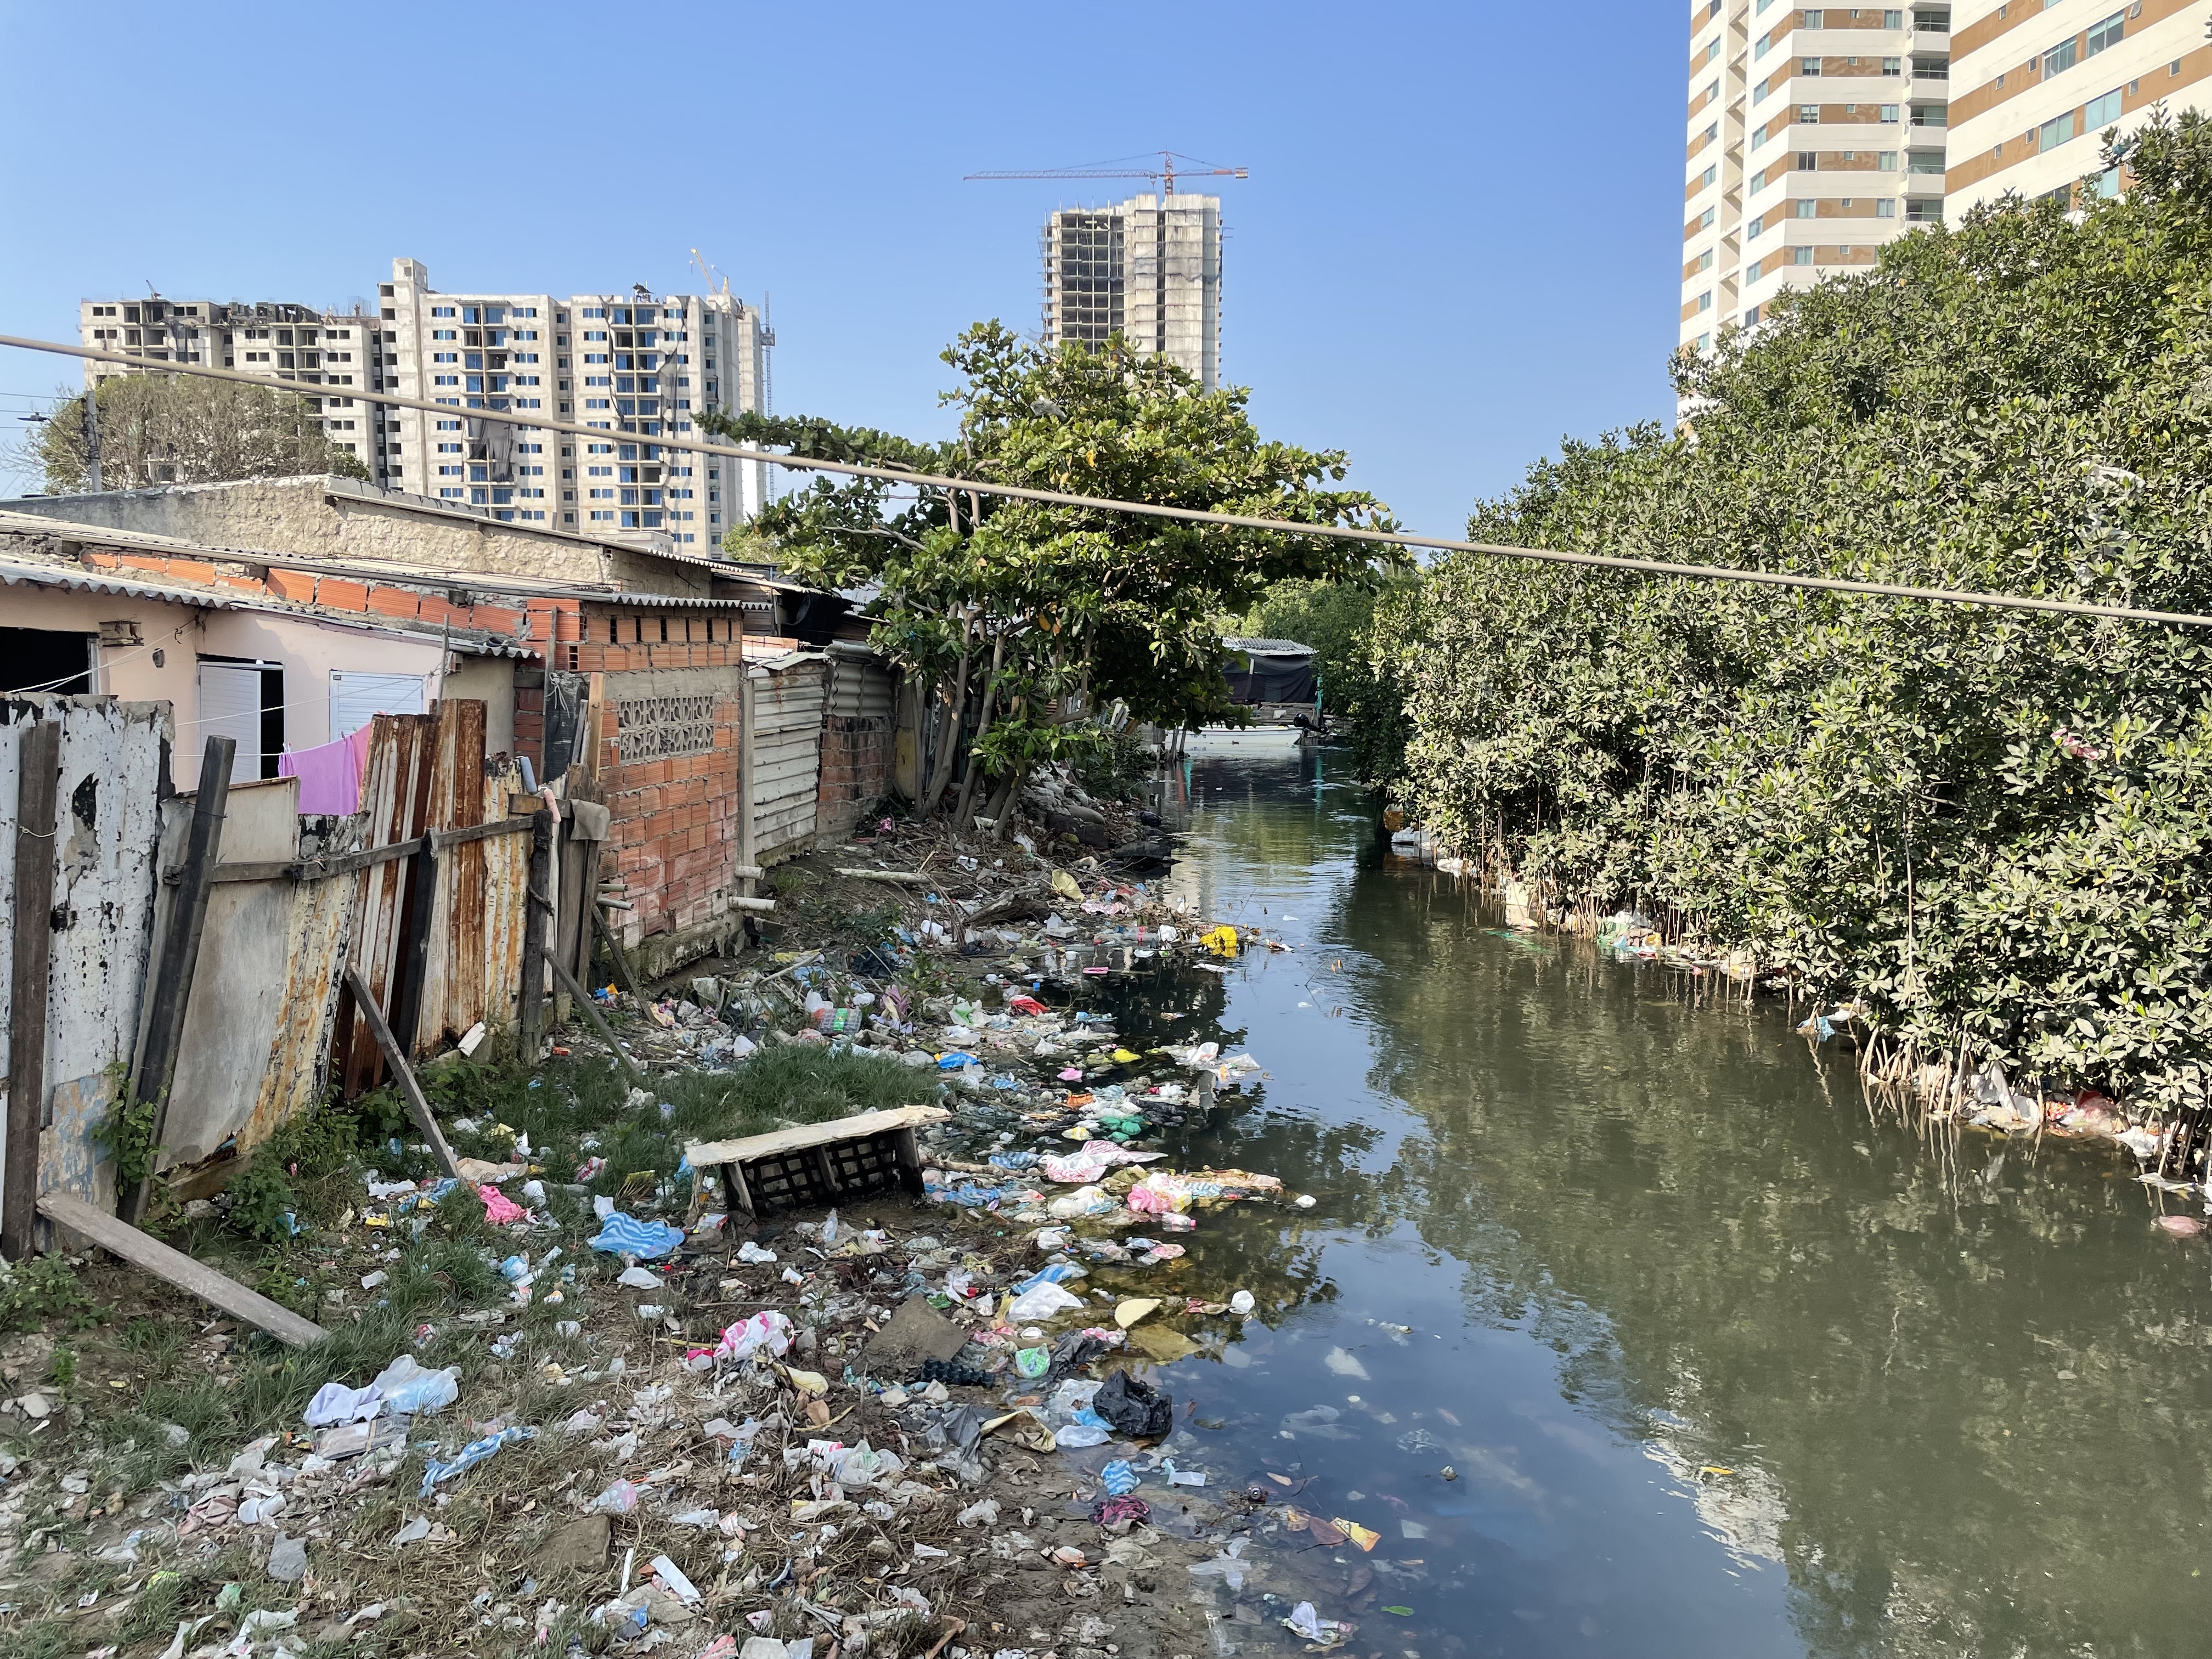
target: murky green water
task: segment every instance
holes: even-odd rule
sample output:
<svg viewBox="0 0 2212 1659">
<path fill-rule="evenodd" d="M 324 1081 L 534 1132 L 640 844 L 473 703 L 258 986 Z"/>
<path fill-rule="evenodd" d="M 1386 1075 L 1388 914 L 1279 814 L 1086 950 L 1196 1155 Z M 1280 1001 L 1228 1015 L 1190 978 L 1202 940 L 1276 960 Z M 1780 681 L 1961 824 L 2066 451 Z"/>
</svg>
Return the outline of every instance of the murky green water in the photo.
<svg viewBox="0 0 2212 1659">
<path fill-rule="evenodd" d="M 1778 1009 L 1714 997 L 1711 981 L 1615 961 L 1580 943 L 1500 937 L 1501 917 L 1452 878 L 1382 865 L 1364 798 L 1333 757 L 1192 763 L 1190 841 L 1175 879 L 1215 915 L 1267 924 L 1297 949 L 1124 988 L 1124 1030 L 1139 1048 L 1206 1031 L 1252 1050 L 1269 1079 L 1177 1148 L 1179 1158 L 1276 1172 L 1319 1205 L 1208 1216 L 1191 1239 L 1190 1290 L 1253 1289 L 1261 1310 L 1228 1349 L 1170 1369 L 1217 1480 L 1310 1481 L 1299 1502 L 1382 1533 L 1373 1554 L 1319 1547 L 1326 1615 L 1359 1622 L 1350 1653 L 1510 1656 L 2186 1655 L 2212 1645 L 2212 1249 L 2154 1231 L 2157 1203 L 2116 1152 L 1924 1135 L 1862 1093 L 1845 1054 L 1811 1051 Z"/>
</svg>

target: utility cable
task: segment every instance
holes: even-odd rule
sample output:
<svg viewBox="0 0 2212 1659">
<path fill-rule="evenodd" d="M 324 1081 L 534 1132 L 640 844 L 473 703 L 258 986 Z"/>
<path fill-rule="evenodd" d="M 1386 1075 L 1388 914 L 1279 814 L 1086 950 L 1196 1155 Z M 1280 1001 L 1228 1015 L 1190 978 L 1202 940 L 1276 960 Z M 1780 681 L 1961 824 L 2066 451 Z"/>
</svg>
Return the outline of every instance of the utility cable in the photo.
<svg viewBox="0 0 2212 1659">
<path fill-rule="evenodd" d="M 702 440 L 666 437 L 520 416 L 512 410 L 472 408 L 344 386 L 341 393 L 328 393 L 325 383 L 289 382 L 211 367 L 146 359 L 125 353 L 1 334 L 0 346 L 118 363 L 143 372 L 189 374 L 314 396 L 339 395 L 448 418 L 461 415 L 599 441 L 614 440 L 927 489 L 939 489 L 1206 526 L 1246 529 L 1367 544 L 1636 572 L 1639 574 L 2185 626 L 2212 628 L 2212 616 L 1957 589 L 1940 588 L 1474 542 L 1331 524 L 1316 524 L 1065 493 L 975 479 L 787 455 Z"/>
</svg>

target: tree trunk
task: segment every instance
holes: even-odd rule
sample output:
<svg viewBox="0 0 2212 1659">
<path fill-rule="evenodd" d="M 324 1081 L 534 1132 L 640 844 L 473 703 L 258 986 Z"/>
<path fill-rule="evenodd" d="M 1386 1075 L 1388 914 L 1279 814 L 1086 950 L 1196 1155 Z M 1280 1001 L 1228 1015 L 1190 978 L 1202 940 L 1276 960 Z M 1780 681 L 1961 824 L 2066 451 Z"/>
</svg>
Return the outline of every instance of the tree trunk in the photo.
<svg viewBox="0 0 2212 1659">
<path fill-rule="evenodd" d="M 963 649 L 956 673 L 955 684 L 947 709 L 940 717 L 940 737 L 938 757 L 919 816 L 926 819 L 933 812 L 951 774 L 958 733 L 965 713 L 966 690 L 973 653 L 975 617 L 972 611 L 963 624 Z"/>
<path fill-rule="evenodd" d="M 994 716 L 997 679 L 1004 658 L 1006 635 L 1002 631 L 995 641 L 989 674 L 984 687 L 982 708 L 976 731 L 969 744 L 969 763 L 958 795 L 953 815 L 955 831 L 968 823 L 982 771 L 974 752 L 990 729 Z"/>
</svg>

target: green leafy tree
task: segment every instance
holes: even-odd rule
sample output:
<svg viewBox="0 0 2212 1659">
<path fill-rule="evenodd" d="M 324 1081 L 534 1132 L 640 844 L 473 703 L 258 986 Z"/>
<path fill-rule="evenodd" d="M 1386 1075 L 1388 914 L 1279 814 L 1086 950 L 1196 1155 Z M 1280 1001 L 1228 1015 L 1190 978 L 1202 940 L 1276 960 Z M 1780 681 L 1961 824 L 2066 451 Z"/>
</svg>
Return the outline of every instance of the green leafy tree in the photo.
<svg viewBox="0 0 2212 1659">
<path fill-rule="evenodd" d="M 1985 1056 L 2015 1070 L 2188 1097 L 2212 1039 L 2212 712 L 2204 630 L 1569 569 L 1462 555 L 1438 561 L 1414 592 L 1386 600 L 1370 631 L 1377 670 L 1396 684 L 1411 721 L 1398 799 L 1468 853 L 1542 884 L 1556 902 L 1638 906 L 1717 949 L 1744 947 L 1820 996 L 1859 1000 L 1906 1057 Z M 2212 593 L 2212 124 L 2159 118 L 2135 143 L 2130 191 L 2071 220 L 2057 204 L 2010 201 L 1887 246 L 1871 272 L 1777 299 L 1761 331 L 1674 365 L 1696 415 L 1672 436 L 1650 426 L 1565 448 L 1470 521 L 1470 538 L 2208 613 Z"/>
<path fill-rule="evenodd" d="M 822 481 L 768 509 L 757 522 L 793 574 L 839 589 L 872 588 L 876 646 L 930 690 L 937 735 L 921 805 L 937 806 L 963 747 L 974 757 L 955 811 L 963 820 L 986 775 L 1004 799 L 1034 765 L 1090 751 L 1102 740 L 1091 712 L 1121 702 L 1134 718 L 1177 726 L 1231 718 L 1216 617 L 1244 612 L 1275 581 L 1346 577 L 1369 564 L 1358 544 L 1284 532 L 1214 527 L 945 490 L 909 491 L 878 480 Z M 1340 489 L 1345 456 L 1263 440 L 1249 420 L 1243 390 L 1205 392 L 1169 358 L 1137 353 L 1118 337 L 1098 349 L 1032 347 L 992 322 L 971 328 L 943 356 L 963 382 L 943 399 L 959 410 L 959 437 L 937 447 L 809 419 L 709 416 L 708 429 L 790 453 L 1064 492 L 1320 524 L 1387 524 L 1386 509 L 1364 492 Z"/>
<path fill-rule="evenodd" d="M 356 455 L 327 440 L 315 400 L 283 388 L 179 375 L 131 374 L 106 378 L 96 387 L 103 489 L 131 489 L 318 473 L 367 478 L 369 471 Z M 48 491 L 70 494 L 90 488 L 82 393 L 62 404 L 30 441 L 28 459 L 42 469 Z"/>
</svg>

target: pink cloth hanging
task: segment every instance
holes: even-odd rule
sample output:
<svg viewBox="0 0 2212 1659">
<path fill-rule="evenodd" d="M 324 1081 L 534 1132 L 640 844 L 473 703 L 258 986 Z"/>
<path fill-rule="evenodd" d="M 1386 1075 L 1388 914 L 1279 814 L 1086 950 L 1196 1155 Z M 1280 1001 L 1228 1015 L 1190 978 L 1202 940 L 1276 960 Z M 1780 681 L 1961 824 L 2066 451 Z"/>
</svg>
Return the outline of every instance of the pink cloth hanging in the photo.
<svg viewBox="0 0 2212 1659">
<path fill-rule="evenodd" d="M 279 757 L 279 775 L 300 779 L 298 810 L 302 814 L 351 815 L 359 811 L 372 726 L 366 724 L 343 739 L 304 751 L 288 751 Z"/>
</svg>

